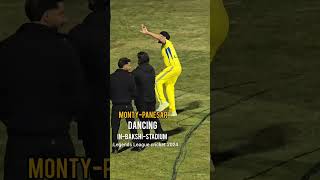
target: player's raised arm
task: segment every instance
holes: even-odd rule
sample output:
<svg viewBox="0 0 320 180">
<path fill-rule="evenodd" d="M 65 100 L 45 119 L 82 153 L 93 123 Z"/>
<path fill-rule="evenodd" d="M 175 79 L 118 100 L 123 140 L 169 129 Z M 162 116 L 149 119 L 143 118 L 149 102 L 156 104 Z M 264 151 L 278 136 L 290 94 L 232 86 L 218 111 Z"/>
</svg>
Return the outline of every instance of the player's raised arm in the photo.
<svg viewBox="0 0 320 180">
<path fill-rule="evenodd" d="M 143 24 L 141 26 L 141 30 L 140 32 L 144 34 L 148 35 L 156 39 L 162 43 L 163 44 L 167 43 L 166 42 L 166 38 L 163 36 L 159 34 L 158 34 L 148 31 L 147 27 Z"/>
</svg>

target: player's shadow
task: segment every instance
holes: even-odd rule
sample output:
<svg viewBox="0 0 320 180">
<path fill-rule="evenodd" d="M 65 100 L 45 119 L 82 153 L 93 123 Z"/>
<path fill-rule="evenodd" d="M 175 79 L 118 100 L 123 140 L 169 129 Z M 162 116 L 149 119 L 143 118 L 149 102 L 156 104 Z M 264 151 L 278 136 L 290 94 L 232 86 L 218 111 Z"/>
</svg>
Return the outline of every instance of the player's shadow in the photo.
<svg viewBox="0 0 320 180">
<path fill-rule="evenodd" d="M 118 153 L 120 153 L 125 151 L 131 148 L 132 147 L 126 146 L 124 147 L 123 147 L 120 149 L 119 149 Z"/>
<path fill-rule="evenodd" d="M 200 101 L 195 101 L 191 102 L 188 104 L 187 105 L 185 108 L 179 109 L 177 111 L 178 114 L 183 112 L 186 111 L 196 109 L 200 107 L 201 103 Z"/>
<path fill-rule="evenodd" d="M 220 151 L 216 152 L 213 150 L 213 154 L 211 154 L 211 157 L 214 163 L 214 164 L 218 166 L 224 162 L 229 161 L 235 158 L 236 158 L 250 154 L 265 152 L 280 148 L 288 143 L 286 131 L 288 131 L 288 128 L 286 124 L 282 124 L 278 125 L 273 125 L 269 127 L 263 129 L 259 131 L 252 136 L 248 138 L 248 140 L 243 143 L 241 143 L 225 151 L 219 152 Z"/>
<path fill-rule="evenodd" d="M 168 137 L 174 136 L 174 135 L 182 133 L 182 132 L 186 130 L 182 127 L 177 127 L 177 128 L 167 131 L 164 132 L 168 135 Z"/>
<path fill-rule="evenodd" d="M 186 128 L 181 127 L 177 127 L 177 128 L 171 130 L 165 131 L 163 132 L 165 133 L 169 136 L 167 137 L 170 137 L 181 133 L 186 130 L 184 129 Z M 154 140 L 151 140 L 150 144 L 151 143 L 154 143 L 158 141 Z"/>
</svg>

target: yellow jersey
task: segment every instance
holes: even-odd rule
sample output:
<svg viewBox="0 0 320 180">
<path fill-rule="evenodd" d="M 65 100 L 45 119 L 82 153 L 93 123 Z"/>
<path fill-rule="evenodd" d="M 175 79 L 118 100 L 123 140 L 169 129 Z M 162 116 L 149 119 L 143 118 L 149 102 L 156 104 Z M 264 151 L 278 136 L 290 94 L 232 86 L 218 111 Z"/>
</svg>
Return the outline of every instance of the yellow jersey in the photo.
<svg viewBox="0 0 320 180">
<path fill-rule="evenodd" d="M 226 39 L 229 29 L 229 19 L 223 3 L 223 0 L 211 0 L 211 17 L 210 21 L 211 21 L 210 25 L 211 37 L 210 44 L 211 42 L 211 59 L 213 59 L 218 49 L 224 41 Z"/>
<path fill-rule="evenodd" d="M 164 64 L 167 66 L 165 67 L 174 66 L 181 66 L 178 56 L 174 47 L 171 41 L 167 40 L 166 39 L 166 43 L 162 45 L 161 50 L 162 55 L 164 62 Z"/>
</svg>

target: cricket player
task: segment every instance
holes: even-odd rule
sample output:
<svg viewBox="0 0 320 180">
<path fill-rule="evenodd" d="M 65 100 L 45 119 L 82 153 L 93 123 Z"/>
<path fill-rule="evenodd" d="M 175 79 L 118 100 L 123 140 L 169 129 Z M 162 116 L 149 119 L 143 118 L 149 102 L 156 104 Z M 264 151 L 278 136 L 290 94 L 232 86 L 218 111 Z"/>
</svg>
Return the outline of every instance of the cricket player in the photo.
<svg viewBox="0 0 320 180">
<path fill-rule="evenodd" d="M 158 40 L 158 43 L 162 44 L 161 48 L 161 52 L 166 68 L 159 73 L 156 77 L 156 81 L 155 90 L 157 99 L 159 103 L 159 107 L 158 107 L 157 111 L 162 111 L 169 108 L 168 116 L 177 116 L 175 104 L 175 84 L 181 73 L 182 69 L 178 56 L 174 47 L 170 40 L 170 36 L 168 32 L 164 31 L 160 32 L 160 34 L 152 33 L 154 32 L 149 32 L 146 26 L 142 24 L 141 27 L 141 32 L 146 35 L 148 35 Z M 164 94 L 164 85 L 165 86 L 166 96 L 167 94 L 168 102 Z"/>
</svg>

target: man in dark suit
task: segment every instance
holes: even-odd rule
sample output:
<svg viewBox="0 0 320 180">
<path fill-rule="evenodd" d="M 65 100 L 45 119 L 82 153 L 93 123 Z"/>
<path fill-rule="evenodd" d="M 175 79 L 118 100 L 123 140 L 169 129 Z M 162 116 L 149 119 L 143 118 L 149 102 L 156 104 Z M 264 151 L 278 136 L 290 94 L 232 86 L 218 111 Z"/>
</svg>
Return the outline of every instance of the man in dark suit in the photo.
<svg viewBox="0 0 320 180">
<path fill-rule="evenodd" d="M 145 52 L 140 52 L 137 54 L 138 60 L 138 66 L 133 72 L 134 77 L 137 89 L 135 99 L 135 106 L 136 106 L 139 113 L 140 114 L 142 114 L 142 112 L 152 112 L 156 111 L 155 107 L 156 105 L 155 90 L 155 71 L 153 67 L 149 64 L 149 55 Z M 157 127 L 154 131 L 158 134 L 164 134 L 159 119 L 143 118 L 141 116 L 139 117 L 140 121 L 152 121 L 156 123 Z M 149 134 L 150 134 L 150 129 L 142 129 L 144 135 Z M 145 139 L 144 138 L 144 143 L 148 143 L 149 142 Z M 162 142 L 166 142 L 168 140 L 162 140 Z"/>
<path fill-rule="evenodd" d="M 109 33 L 110 9 L 110 4 L 109 0 L 89 0 L 89 8 L 91 11 L 89 15 L 84 19 L 82 23 L 76 26 L 70 31 L 69 36 L 72 42 L 76 48 L 81 59 L 81 63 L 85 71 L 85 78 L 88 85 L 89 95 L 89 108 L 84 111 L 81 117 L 78 118 L 78 131 L 79 138 L 83 140 L 84 149 L 87 157 L 93 160 L 92 164 L 100 167 L 103 163 L 103 159 L 110 157 L 110 140 L 109 100 L 109 63 L 109 45 L 110 37 Z M 102 179 L 103 174 L 100 172 L 91 170 L 91 177 L 94 179 Z"/>
<path fill-rule="evenodd" d="M 117 136 L 119 130 L 121 117 L 118 116 L 120 112 L 133 112 L 132 101 L 134 98 L 136 89 L 135 84 L 134 78 L 129 71 L 130 71 L 131 67 L 131 63 L 130 59 L 126 58 L 121 58 L 118 63 L 119 68 L 111 75 L 110 80 L 110 85 L 111 85 L 110 89 L 112 105 L 111 123 L 112 127 L 112 152 L 117 154 L 119 149 L 117 145 L 118 141 Z M 138 134 L 137 129 L 129 129 L 132 135 Z M 133 118 L 126 118 L 127 122 L 134 123 L 135 119 Z M 140 151 L 139 146 L 133 150 Z M 133 140 L 134 144 L 138 140 Z"/>
<path fill-rule="evenodd" d="M 25 6 L 26 14 L 31 22 L 24 24 L 11 36 L 1 43 L 0 52 L 1 56 L 0 61 L 0 96 L 1 107 L 4 107 L 1 112 L 6 119 L 6 124 L 8 135 L 5 158 L 4 180 L 20 180 L 28 178 L 28 158 L 37 158 L 42 157 L 59 158 L 74 156 L 74 148 L 68 132 L 70 123 L 73 115 L 82 110 L 86 104 L 83 98 L 85 93 L 84 83 L 82 71 L 77 54 L 65 37 L 58 33 L 58 29 L 65 23 L 63 0 L 27 0 Z"/>
</svg>

